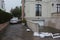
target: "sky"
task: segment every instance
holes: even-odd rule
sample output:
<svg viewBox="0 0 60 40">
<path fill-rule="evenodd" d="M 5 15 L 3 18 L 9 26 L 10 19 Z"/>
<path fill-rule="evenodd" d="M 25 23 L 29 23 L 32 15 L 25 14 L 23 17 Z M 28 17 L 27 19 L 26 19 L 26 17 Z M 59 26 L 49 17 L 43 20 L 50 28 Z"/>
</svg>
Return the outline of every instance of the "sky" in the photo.
<svg viewBox="0 0 60 40">
<path fill-rule="evenodd" d="M 5 2 L 5 8 L 7 12 L 10 12 L 11 8 L 15 8 L 17 6 L 21 6 L 21 0 L 4 0 Z"/>
</svg>

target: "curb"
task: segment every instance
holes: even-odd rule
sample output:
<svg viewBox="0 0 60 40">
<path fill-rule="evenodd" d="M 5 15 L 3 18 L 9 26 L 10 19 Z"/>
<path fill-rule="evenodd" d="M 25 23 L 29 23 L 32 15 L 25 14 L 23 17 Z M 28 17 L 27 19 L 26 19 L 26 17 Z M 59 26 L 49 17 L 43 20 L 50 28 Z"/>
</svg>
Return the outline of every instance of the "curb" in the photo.
<svg viewBox="0 0 60 40">
<path fill-rule="evenodd" d="M 0 31 L 1 31 L 8 26 L 9 22 L 5 22 L 7 23 L 0 24 Z"/>
</svg>

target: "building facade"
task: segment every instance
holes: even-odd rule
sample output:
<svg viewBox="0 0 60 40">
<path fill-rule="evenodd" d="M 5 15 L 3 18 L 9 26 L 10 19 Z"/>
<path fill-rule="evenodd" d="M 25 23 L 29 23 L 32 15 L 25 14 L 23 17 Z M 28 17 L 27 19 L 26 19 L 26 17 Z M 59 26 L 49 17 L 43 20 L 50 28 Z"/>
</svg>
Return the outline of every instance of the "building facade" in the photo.
<svg viewBox="0 0 60 40">
<path fill-rule="evenodd" d="M 60 12 L 60 0 L 25 0 L 24 5 L 24 9 L 26 11 L 24 11 L 26 19 L 28 17 L 51 17 L 52 13 L 56 12 Z"/>
<path fill-rule="evenodd" d="M 5 4 L 4 5 L 4 0 L 0 0 L 0 9 L 4 10 Z"/>
<path fill-rule="evenodd" d="M 60 4 L 60 0 L 26 0 L 22 1 L 23 5 L 22 3 L 23 6 L 22 9 L 23 7 L 22 13 L 23 17 L 24 15 L 27 21 L 27 24 L 30 29 L 33 29 L 31 30 L 35 33 L 36 31 L 37 33 L 41 30 L 40 29 L 39 25 L 43 25 L 43 27 L 52 27 L 60 30 Z M 38 23 L 38 24 L 35 23 L 39 22 Z M 59 17 L 55 17 L 58 16 L 59 16 Z M 53 14 L 54 14 L 54 15 L 53 16 Z"/>
</svg>

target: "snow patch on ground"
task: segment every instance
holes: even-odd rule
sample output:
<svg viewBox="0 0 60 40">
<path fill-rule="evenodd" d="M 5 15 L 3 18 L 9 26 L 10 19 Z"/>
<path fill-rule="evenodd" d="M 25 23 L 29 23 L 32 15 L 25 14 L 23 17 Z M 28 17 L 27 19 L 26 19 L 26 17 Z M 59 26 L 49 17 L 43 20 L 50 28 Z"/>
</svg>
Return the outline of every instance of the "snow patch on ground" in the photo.
<svg viewBox="0 0 60 40">
<path fill-rule="evenodd" d="M 46 32 L 40 32 L 42 33 L 34 32 L 33 36 L 38 36 L 42 38 L 51 36 L 53 38 L 60 38 L 60 33 L 56 33 L 54 34 Z"/>
</svg>

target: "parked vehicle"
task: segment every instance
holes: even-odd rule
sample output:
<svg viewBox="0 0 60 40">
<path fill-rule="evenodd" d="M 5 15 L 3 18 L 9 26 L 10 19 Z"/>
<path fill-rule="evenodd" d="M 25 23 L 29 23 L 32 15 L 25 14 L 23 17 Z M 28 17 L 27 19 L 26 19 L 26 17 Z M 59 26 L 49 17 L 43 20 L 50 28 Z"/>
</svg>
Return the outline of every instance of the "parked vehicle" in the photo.
<svg viewBox="0 0 60 40">
<path fill-rule="evenodd" d="M 13 17 L 10 21 L 10 23 L 18 23 L 19 20 L 18 17 Z"/>
</svg>

